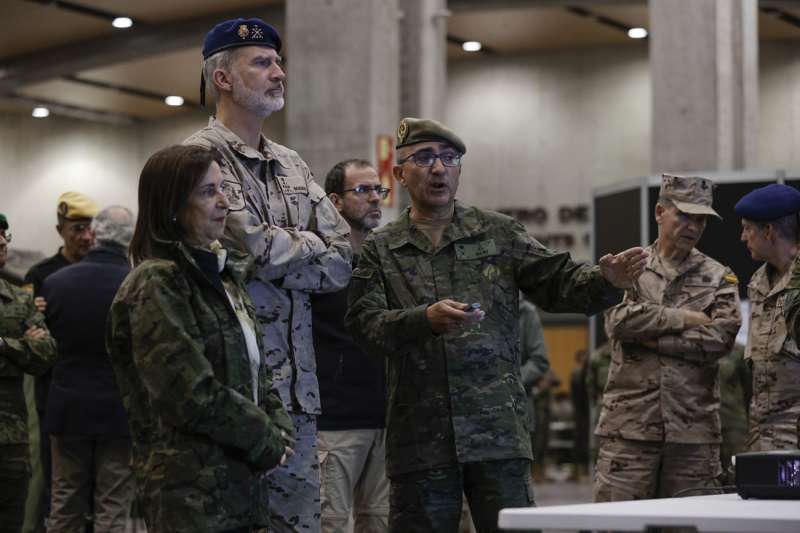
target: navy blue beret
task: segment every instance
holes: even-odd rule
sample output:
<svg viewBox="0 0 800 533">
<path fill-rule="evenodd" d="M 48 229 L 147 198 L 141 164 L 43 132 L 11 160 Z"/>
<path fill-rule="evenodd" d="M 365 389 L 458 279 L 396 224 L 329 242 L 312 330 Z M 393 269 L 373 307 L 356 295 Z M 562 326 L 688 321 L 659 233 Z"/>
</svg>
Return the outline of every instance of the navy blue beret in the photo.
<svg viewBox="0 0 800 533">
<path fill-rule="evenodd" d="M 752 191 L 741 198 L 734 207 L 736 214 L 745 219 L 756 221 L 771 221 L 800 211 L 800 192 L 793 187 L 781 184 L 771 184 Z"/>
<path fill-rule="evenodd" d="M 204 60 L 217 52 L 227 49 L 240 46 L 267 46 L 280 52 L 282 41 L 276 29 L 272 26 L 257 18 L 244 19 L 239 18 L 219 23 L 207 33 L 204 42 L 202 54 Z"/>
</svg>

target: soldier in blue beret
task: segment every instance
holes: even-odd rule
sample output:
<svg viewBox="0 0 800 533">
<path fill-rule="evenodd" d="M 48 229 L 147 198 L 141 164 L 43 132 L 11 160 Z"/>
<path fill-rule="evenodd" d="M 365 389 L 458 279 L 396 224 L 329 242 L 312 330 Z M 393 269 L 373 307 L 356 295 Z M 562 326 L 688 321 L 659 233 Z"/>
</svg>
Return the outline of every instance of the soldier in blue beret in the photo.
<svg viewBox="0 0 800 533">
<path fill-rule="evenodd" d="M 791 316 L 790 310 L 799 304 L 797 294 L 800 287 L 800 270 L 797 265 L 800 248 L 800 226 L 797 221 L 800 208 L 800 191 L 784 184 L 771 184 L 755 190 L 742 197 L 735 207 L 735 212 L 741 217 L 742 229 L 741 240 L 745 242 L 753 260 L 765 262 L 753 275 L 748 286 L 748 295 L 750 302 L 750 323 L 745 356 L 750 362 L 753 374 L 753 392 L 750 410 L 749 447 L 750 451 L 762 451 L 797 448 L 800 415 L 800 351 L 785 317 Z"/>
<path fill-rule="evenodd" d="M 261 134 L 264 119 L 284 107 L 284 82 L 286 77 L 281 64 L 281 39 L 276 29 L 258 18 L 229 20 L 218 24 L 206 36 L 203 48 L 203 87 L 215 101 L 215 116 L 211 117 L 208 126 L 192 135 L 183 143 L 215 148 L 223 156 L 220 165 L 224 179 L 241 185 L 246 202 L 243 210 L 229 214 L 227 219 L 224 246 L 239 248 L 253 256 L 258 267 L 248 281 L 248 291 L 259 312 L 266 366 L 272 370 L 272 382 L 294 424 L 295 435 L 286 435 L 286 444 L 294 451 L 287 463 L 268 474 L 271 532 L 320 532 L 320 473 L 316 447 L 317 419 L 321 409 L 311 328 L 310 294 L 338 291 L 349 285 L 351 253 L 348 225 L 314 179 L 307 165 L 295 151 L 270 140 Z"/>
</svg>

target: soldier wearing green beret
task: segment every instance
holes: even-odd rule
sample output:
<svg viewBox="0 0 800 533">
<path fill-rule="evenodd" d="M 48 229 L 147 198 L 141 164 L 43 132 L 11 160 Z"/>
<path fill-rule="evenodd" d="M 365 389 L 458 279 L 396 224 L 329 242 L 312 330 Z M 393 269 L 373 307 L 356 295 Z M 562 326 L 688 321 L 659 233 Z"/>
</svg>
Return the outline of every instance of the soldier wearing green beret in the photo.
<svg viewBox="0 0 800 533">
<path fill-rule="evenodd" d="M 0 278 L 0 528 L 5 531 L 20 531 L 24 520 L 25 506 L 30 475 L 27 421 L 27 411 L 23 389 L 23 377 L 25 373 L 38 375 L 48 370 L 56 355 L 55 344 L 44 323 L 44 317 L 35 307 L 30 292 L 16 287 Z M 6 217 L 0 213 L 0 268 L 5 266 L 11 235 Z"/>
<path fill-rule="evenodd" d="M 521 225 L 501 214 L 463 205 L 455 200 L 466 146 L 456 133 L 434 120 L 403 118 L 397 132 L 397 163 L 393 170 L 395 178 L 408 190 L 412 205 L 397 220 L 375 231 L 364 243 L 358 268 L 353 273 L 346 324 L 353 337 L 374 355 L 387 357 L 387 473 L 391 482 L 389 529 L 394 532 L 456 532 L 461 511 L 462 494 L 466 494 L 478 532 L 497 532 L 497 515 L 501 508 L 534 505 L 531 477 L 531 420 L 520 369 L 518 312 L 520 290 L 534 303 L 547 311 L 597 313 L 620 299 L 618 288 L 630 286 L 641 272 L 646 256 L 641 247 L 601 258 L 599 268 L 573 262 L 568 254 L 550 251 L 528 235 Z"/>
</svg>

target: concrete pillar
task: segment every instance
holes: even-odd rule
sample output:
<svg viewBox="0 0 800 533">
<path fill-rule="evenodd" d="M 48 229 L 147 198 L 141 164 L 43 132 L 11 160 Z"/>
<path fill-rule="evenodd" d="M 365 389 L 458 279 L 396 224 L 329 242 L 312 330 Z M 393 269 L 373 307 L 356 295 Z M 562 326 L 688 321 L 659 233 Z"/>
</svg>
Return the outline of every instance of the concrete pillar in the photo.
<svg viewBox="0 0 800 533">
<path fill-rule="evenodd" d="M 286 3 L 287 113 L 287 145 L 299 153 L 310 166 L 321 185 L 329 169 L 340 160 L 356 157 L 376 162 L 376 143 L 379 134 L 392 136 L 399 120 L 399 16 L 397 0 L 291 0 Z"/>
<path fill-rule="evenodd" d="M 664 171 L 723 170 L 748 168 L 755 165 L 757 153 L 758 103 L 758 81 L 757 0 L 650 0 L 650 60 L 652 72 L 653 100 L 652 170 L 656 173 Z"/>
<path fill-rule="evenodd" d="M 447 71 L 447 57 L 446 20 L 449 13 L 446 9 L 446 0 L 400 0 L 400 7 L 402 11 L 401 28 L 401 102 L 400 112 L 402 116 L 412 116 L 444 120 Z"/>
</svg>

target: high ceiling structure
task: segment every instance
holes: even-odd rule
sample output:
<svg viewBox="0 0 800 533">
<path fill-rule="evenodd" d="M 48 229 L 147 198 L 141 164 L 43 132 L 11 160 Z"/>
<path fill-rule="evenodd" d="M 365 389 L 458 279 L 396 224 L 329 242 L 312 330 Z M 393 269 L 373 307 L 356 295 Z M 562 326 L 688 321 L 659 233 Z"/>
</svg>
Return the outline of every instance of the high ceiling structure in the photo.
<svg viewBox="0 0 800 533">
<path fill-rule="evenodd" d="M 34 105 L 45 104 L 55 113 L 92 120 L 126 123 L 170 117 L 197 105 L 202 37 L 215 22 L 238 16 L 260 16 L 284 31 L 285 6 L 283 0 L 136 0 L 6 0 L 0 30 L 0 111 L 29 112 Z M 484 49 L 476 54 L 519 55 L 533 50 L 614 45 L 643 46 L 642 42 L 628 37 L 627 28 L 648 27 L 648 6 L 646 0 L 449 0 L 447 25 L 450 60 L 468 60 L 473 55 L 460 47 L 465 40 L 481 41 Z M 788 39 L 800 40 L 800 5 L 792 0 L 762 0 L 759 4 L 759 35 L 761 40 Z M 131 17 L 133 26 L 127 29 L 115 29 L 110 22 L 117 16 Z M 179 95 L 186 101 L 182 108 L 165 105 L 164 96 Z M 287 60 L 289 80 L 291 84 L 291 62 Z M 291 57 L 291 50 L 284 50 L 284 56 Z"/>
</svg>

